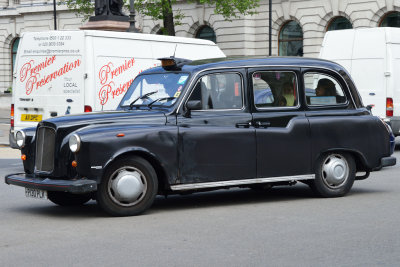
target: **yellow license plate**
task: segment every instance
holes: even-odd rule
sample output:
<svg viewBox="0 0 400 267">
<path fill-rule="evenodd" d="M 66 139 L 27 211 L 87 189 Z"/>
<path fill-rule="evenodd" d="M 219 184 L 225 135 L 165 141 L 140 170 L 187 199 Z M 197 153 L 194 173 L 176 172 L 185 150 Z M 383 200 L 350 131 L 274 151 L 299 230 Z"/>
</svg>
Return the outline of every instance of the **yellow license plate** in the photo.
<svg viewBox="0 0 400 267">
<path fill-rule="evenodd" d="M 42 115 L 36 114 L 21 114 L 21 121 L 25 121 L 40 122 L 42 119 Z"/>
</svg>

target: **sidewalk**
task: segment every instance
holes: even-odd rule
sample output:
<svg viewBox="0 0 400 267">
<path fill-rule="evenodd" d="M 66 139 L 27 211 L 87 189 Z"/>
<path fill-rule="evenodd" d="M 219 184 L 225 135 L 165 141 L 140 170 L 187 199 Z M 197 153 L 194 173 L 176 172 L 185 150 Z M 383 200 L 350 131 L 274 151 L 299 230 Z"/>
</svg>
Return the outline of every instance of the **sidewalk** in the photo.
<svg viewBox="0 0 400 267">
<path fill-rule="evenodd" d="M 9 139 L 10 121 L 10 110 L 9 108 L 7 109 L 3 107 L 0 107 L 0 146 L 3 145 L 9 145 Z"/>
<path fill-rule="evenodd" d="M 0 159 L 19 159 L 21 154 L 20 150 L 18 149 L 13 149 L 8 146 L 0 145 Z"/>
</svg>

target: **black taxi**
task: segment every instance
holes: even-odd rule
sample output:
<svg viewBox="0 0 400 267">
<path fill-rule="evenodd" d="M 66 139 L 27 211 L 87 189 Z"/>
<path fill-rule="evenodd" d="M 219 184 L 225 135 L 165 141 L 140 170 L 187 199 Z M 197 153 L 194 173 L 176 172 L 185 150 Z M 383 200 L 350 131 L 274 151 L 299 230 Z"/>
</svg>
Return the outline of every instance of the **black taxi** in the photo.
<svg viewBox="0 0 400 267">
<path fill-rule="evenodd" d="M 26 196 L 46 198 L 59 205 L 81 205 L 92 199 L 96 200 L 103 210 L 112 215 L 121 216 L 140 214 L 151 206 L 156 196 L 233 187 L 268 187 L 276 185 L 291 185 L 297 182 L 305 183 L 320 197 L 339 197 L 348 194 L 355 180 L 367 179 L 370 172 L 396 164 L 396 159 L 390 155 L 394 152 L 394 137 L 389 125 L 372 115 L 363 104 L 351 78 L 344 68 L 335 63 L 316 59 L 271 57 L 262 59 L 219 59 L 192 62 L 183 59 L 171 58 L 162 59 L 162 66 L 142 72 L 133 82 L 121 102 L 117 111 L 57 117 L 40 122 L 36 128 L 27 128 L 17 133 L 17 143 L 21 150 L 25 173 L 11 174 L 5 177 L 5 183 L 25 187 Z"/>
</svg>

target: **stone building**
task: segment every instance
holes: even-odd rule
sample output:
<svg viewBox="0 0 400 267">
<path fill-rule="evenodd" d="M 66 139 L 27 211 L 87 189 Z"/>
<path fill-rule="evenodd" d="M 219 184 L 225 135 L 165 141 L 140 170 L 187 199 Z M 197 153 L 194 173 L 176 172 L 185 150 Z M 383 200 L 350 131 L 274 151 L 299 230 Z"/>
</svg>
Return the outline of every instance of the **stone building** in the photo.
<svg viewBox="0 0 400 267">
<path fill-rule="evenodd" d="M 272 22 L 271 55 L 283 55 L 317 57 L 325 32 L 329 30 L 387 26 L 400 27 L 400 0 L 272 0 Z M 269 55 L 269 0 L 261 0 L 256 15 L 243 17 L 226 22 L 221 15 L 216 15 L 212 7 L 187 2 L 183 0 L 173 7 L 180 10 L 185 16 L 180 25 L 176 27 L 176 36 L 204 38 L 214 40 L 228 56 L 265 56 Z M 0 0 L 0 93 L 11 87 L 12 81 L 12 66 L 21 33 L 27 31 L 41 31 L 54 29 L 53 2 L 44 0 Z M 78 29 L 85 22 L 64 6 L 57 5 L 57 26 L 59 30 Z M 144 33 L 158 33 L 162 25 L 162 21 L 156 21 L 138 15 L 136 26 Z"/>
</svg>

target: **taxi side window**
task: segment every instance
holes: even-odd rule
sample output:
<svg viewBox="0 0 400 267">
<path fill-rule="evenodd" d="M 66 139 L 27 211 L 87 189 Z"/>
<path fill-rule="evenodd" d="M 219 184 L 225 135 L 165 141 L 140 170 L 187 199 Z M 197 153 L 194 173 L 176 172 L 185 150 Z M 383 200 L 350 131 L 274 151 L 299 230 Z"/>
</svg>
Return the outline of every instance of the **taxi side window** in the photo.
<svg viewBox="0 0 400 267">
<path fill-rule="evenodd" d="M 304 73 L 304 78 L 305 88 L 306 94 L 307 104 L 312 106 L 315 105 L 334 105 L 345 104 L 347 101 L 347 99 L 342 88 L 337 80 L 329 75 L 315 72 Z"/>
<path fill-rule="evenodd" d="M 294 72 L 286 71 L 260 71 L 252 74 L 253 92 L 254 97 L 254 101 L 256 108 L 283 107 L 294 107 L 298 105 L 297 88 L 297 81 L 296 76 Z"/>
<path fill-rule="evenodd" d="M 192 93 L 188 101 L 195 100 L 201 100 L 202 110 L 229 109 L 241 109 L 243 105 L 242 88 L 242 80 L 240 75 L 236 73 L 221 73 L 215 74 L 206 75 L 202 77 L 198 80 Z"/>
</svg>

